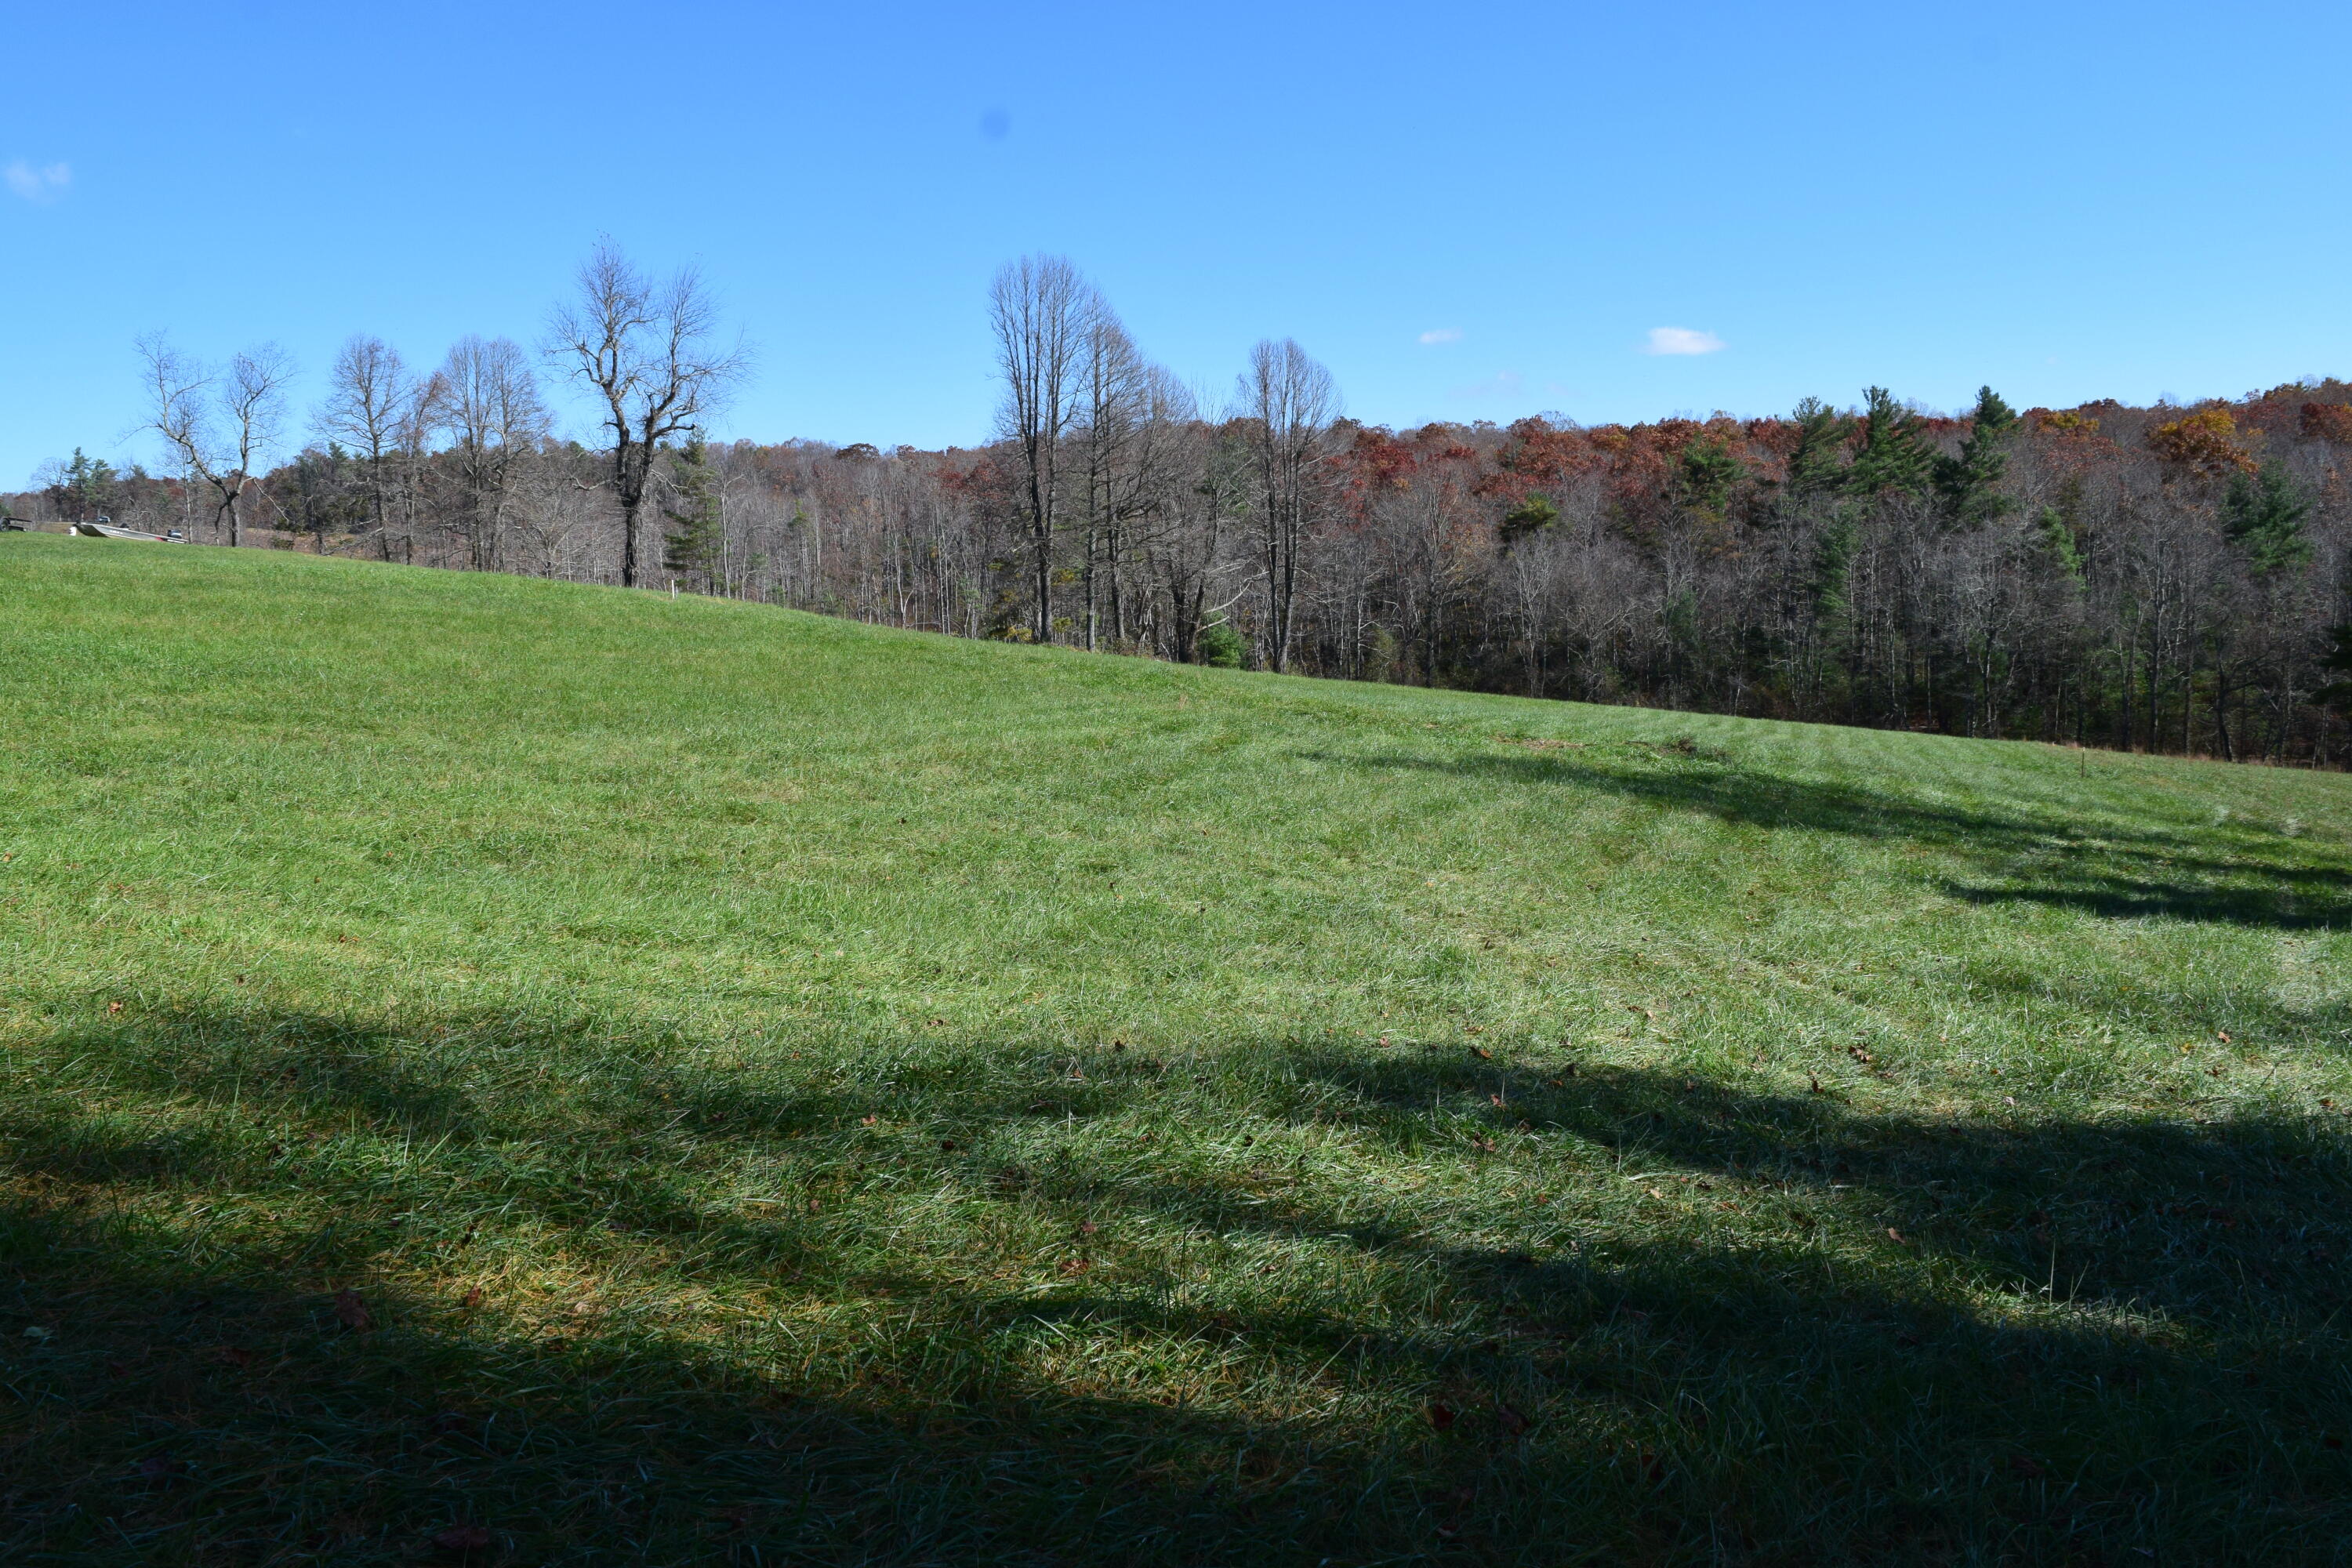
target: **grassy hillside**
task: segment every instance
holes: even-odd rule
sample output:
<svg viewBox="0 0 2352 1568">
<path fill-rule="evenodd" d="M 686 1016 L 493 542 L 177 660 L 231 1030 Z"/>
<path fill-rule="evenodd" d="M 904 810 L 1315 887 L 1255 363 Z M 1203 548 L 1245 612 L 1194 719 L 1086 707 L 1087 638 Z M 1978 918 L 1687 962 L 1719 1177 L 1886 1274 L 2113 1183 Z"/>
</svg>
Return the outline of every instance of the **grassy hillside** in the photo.
<svg viewBox="0 0 2352 1568">
<path fill-rule="evenodd" d="M 2352 1373 L 2344 1307 L 2352 1231 L 2352 779 L 2095 753 L 1296 680 L 903 635 L 743 605 L 292 557 L 8 536 L 0 567 L 0 1550 L 22 1562 L 1646 1563 L 2342 1562 L 2352 1536 Z"/>
</svg>

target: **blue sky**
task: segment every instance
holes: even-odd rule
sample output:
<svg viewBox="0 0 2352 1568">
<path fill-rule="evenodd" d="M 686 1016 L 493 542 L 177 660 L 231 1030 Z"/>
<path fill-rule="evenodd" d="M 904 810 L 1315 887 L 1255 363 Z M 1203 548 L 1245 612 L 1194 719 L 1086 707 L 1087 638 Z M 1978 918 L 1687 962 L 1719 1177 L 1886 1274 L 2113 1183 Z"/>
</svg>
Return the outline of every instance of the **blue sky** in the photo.
<svg viewBox="0 0 2352 1568">
<path fill-rule="evenodd" d="M 518 5 L 16 6 L 0 169 L 0 487 L 74 447 L 139 457 L 132 338 L 158 327 L 205 356 L 275 340 L 305 366 L 304 406 L 340 340 L 366 330 L 427 363 L 467 331 L 535 339 L 550 305 L 600 233 L 654 268 L 698 262 L 758 348 L 758 369 L 719 433 L 942 445 L 983 437 L 993 408 L 982 300 L 992 268 L 1024 250 L 1066 253 L 1099 283 L 1148 351 L 1190 381 L 1223 390 L 1257 337 L 1292 335 L 1333 368 L 1352 414 L 1392 425 L 1562 411 L 1585 422 L 1784 408 L 1809 393 L 1849 403 L 1869 381 L 1947 408 L 1989 380 L 2019 405 L 2233 394 L 2309 374 L 2352 374 L 2347 267 L 2350 7 L 2316 5 Z"/>
</svg>

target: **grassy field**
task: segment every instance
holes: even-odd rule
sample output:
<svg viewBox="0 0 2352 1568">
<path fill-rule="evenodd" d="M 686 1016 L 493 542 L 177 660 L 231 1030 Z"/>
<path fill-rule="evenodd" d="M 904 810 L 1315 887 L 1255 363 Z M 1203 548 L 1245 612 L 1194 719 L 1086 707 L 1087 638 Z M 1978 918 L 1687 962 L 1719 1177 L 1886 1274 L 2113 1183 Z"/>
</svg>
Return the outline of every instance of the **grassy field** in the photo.
<svg viewBox="0 0 2352 1568">
<path fill-rule="evenodd" d="M 1272 678 L 893 633 L 746 605 L 295 557 L 8 536 L 0 549 L 0 1545 L 11 1563 L 2324 1563 L 2352 1558 L 2352 778 L 2107 754 Z"/>
</svg>

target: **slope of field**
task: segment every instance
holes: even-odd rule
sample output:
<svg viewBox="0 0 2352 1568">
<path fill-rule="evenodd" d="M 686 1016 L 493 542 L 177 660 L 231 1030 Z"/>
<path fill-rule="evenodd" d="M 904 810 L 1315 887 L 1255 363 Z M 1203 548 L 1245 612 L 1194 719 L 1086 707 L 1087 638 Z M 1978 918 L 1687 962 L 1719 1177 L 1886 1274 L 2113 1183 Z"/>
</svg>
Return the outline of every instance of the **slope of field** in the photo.
<svg viewBox="0 0 2352 1568">
<path fill-rule="evenodd" d="M 752 606 L 276 555 L 8 536 L 0 551 L 0 1551 L 19 1562 L 1297 1563 L 2337 1562 L 2352 1536 L 2352 1371 L 2344 1307 L 2352 1197 L 2352 781 L 2340 776 L 1271 678 L 893 633 Z"/>
</svg>

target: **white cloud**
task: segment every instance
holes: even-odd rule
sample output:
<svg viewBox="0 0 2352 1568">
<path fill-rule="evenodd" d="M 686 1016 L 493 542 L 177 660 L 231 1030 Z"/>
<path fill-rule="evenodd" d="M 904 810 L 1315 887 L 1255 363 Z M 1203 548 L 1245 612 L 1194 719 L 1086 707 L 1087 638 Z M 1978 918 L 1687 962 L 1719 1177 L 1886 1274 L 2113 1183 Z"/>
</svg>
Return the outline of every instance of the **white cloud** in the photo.
<svg viewBox="0 0 2352 1568">
<path fill-rule="evenodd" d="M 1645 353 L 1654 355 L 1700 355 L 1719 352 L 1727 346 L 1724 341 L 1712 332 L 1678 327 L 1660 327 L 1650 330 Z"/>
<path fill-rule="evenodd" d="M 71 173 L 68 164 L 58 163 L 37 167 L 23 159 L 12 160 L 0 174 L 10 192 L 26 201 L 40 203 L 55 200 L 70 184 Z"/>
<path fill-rule="evenodd" d="M 1441 328 L 1424 331 L 1419 334 L 1418 342 L 1425 346 L 1455 342 L 1461 341 L 1464 334 L 1460 328 Z"/>
<path fill-rule="evenodd" d="M 1451 395 L 1455 399 L 1467 401 L 1516 400 L 1523 395 L 1525 388 L 1525 378 L 1519 372 L 1505 370 L 1485 380 L 1451 389 Z"/>
</svg>

